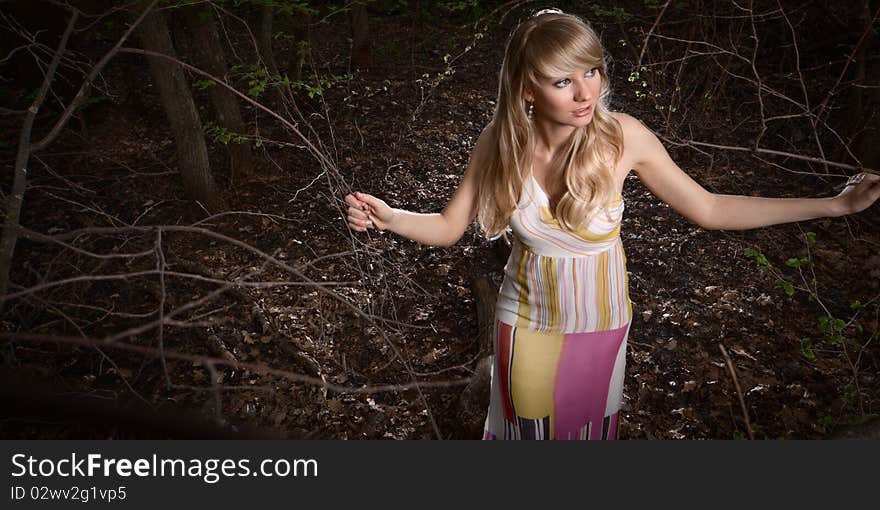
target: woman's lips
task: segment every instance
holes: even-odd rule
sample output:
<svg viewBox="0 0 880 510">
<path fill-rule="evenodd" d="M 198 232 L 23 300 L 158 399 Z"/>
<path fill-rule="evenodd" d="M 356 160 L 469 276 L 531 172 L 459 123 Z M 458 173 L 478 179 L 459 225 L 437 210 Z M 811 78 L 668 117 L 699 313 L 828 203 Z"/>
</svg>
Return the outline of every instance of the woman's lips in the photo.
<svg viewBox="0 0 880 510">
<path fill-rule="evenodd" d="M 589 115 L 591 112 L 593 107 L 591 104 L 590 106 L 577 110 L 573 111 L 574 116 L 579 117 L 583 117 Z"/>
</svg>

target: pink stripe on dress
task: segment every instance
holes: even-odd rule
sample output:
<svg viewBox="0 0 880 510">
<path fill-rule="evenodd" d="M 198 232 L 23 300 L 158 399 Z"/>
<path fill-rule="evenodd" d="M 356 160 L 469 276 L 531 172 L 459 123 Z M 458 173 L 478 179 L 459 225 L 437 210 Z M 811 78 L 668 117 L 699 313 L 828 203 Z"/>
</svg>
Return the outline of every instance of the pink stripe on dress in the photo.
<svg viewBox="0 0 880 510">
<path fill-rule="evenodd" d="M 611 379 L 617 355 L 627 331 L 627 327 L 617 329 L 588 333 L 578 333 L 566 334 L 557 370 L 554 394 L 554 408 L 555 414 L 554 437 L 558 439 L 577 437 L 577 433 L 586 423 L 591 423 L 590 439 L 601 439 L 602 430 Z"/>
</svg>

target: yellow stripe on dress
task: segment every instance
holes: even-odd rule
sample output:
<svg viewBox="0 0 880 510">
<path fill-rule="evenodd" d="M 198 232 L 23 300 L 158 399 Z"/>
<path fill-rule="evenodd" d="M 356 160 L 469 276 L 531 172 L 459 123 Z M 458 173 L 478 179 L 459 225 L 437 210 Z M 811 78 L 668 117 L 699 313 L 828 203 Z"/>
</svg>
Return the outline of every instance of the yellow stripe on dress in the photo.
<svg viewBox="0 0 880 510">
<path fill-rule="evenodd" d="M 600 211 L 581 227 L 577 233 L 562 230 L 558 223 L 543 204 L 533 201 L 514 212 L 510 222 L 516 239 L 505 269 L 505 281 L 500 292 L 497 309 L 509 324 L 542 332 L 579 332 L 615 329 L 629 321 L 632 314 L 632 304 L 629 298 L 625 256 L 619 235 L 623 209 L 623 200 L 620 196 L 607 211 Z"/>
<path fill-rule="evenodd" d="M 608 250 L 597 255 L 598 258 L 596 279 L 597 283 L 597 302 L 599 318 L 599 330 L 605 330 L 609 329 L 610 319 L 608 277 Z"/>
<path fill-rule="evenodd" d="M 579 238 L 593 242 L 598 242 L 611 240 L 618 236 L 620 231 L 620 225 L 618 222 L 614 229 L 607 233 L 596 233 L 592 231 L 584 225 L 580 225 L 575 232 Z M 561 233 L 570 233 L 564 230 L 558 221 L 553 215 L 549 208 L 541 207 L 539 210 L 541 221 L 555 230 Z M 592 220 L 596 220 L 598 218 L 593 216 Z"/>
<path fill-rule="evenodd" d="M 560 324 L 561 316 L 558 287 L 558 279 L 555 260 L 548 258 L 542 258 L 541 266 L 544 279 L 545 298 L 547 311 L 546 325 L 549 330 L 557 330 Z"/>
<path fill-rule="evenodd" d="M 540 333 L 531 330 L 517 328 L 515 332 L 513 355 L 511 362 L 510 390 L 514 408 L 518 417 L 529 419 L 540 419 L 550 415 L 550 430 L 554 430 L 554 397 L 555 377 L 560 356 L 564 343 L 565 333 L 556 334 Z"/>
<path fill-rule="evenodd" d="M 625 296 L 626 301 L 627 313 L 627 318 L 632 317 L 632 303 L 628 292 L 629 286 L 629 280 L 627 268 L 627 260 L 624 248 L 621 242 L 620 248 L 623 259 L 623 265 L 624 287 L 623 291 Z"/>
<path fill-rule="evenodd" d="M 517 279 L 519 287 L 519 296 L 518 317 L 516 326 L 525 328 L 530 327 L 530 315 L 531 309 L 529 301 L 529 294 L 528 269 L 526 261 L 528 252 L 525 244 L 521 243 L 517 243 L 519 246 L 518 254 L 519 258 L 518 262 Z"/>
</svg>

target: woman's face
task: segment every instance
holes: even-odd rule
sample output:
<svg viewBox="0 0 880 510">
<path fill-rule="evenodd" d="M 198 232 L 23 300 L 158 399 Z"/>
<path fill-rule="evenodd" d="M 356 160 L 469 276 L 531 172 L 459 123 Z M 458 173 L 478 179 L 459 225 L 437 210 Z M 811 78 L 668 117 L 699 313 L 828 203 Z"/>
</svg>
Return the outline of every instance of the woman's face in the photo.
<svg viewBox="0 0 880 510">
<path fill-rule="evenodd" d="M 525 89 L 524 98 L 530 102 L 534 102 L 535 121 L 575 127 L 583 127 L 591 122 L 596 103 L 599 98 L 602 80 L 599 69 L 595 67 L 567 75 L 541 79 L 537 87 Z"/>
</svg>

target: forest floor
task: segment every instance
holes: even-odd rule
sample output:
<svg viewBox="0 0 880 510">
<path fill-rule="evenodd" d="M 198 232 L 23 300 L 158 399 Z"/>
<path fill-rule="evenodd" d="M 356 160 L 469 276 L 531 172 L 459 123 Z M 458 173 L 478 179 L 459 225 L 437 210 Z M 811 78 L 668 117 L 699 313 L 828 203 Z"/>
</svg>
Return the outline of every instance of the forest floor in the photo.
<svg viewBox="0 0 880 510">
<path fill-rule="evenodd" d="M 242 430 L 256 429 L 291 438 L 352 439 L 481 438 L 488 388 L 471 404 L 462 404 L 462 389 L 488 352 L 479 344 L 472 281 L 483 276 L 500 285 L 503 263 L 473 225 L 453 248 L 426 248 L 389 233 L 354 234 L 346 229 L 341 200 L 347 190 L 323 172 L 305 151 L 263 143 L 255 176 L 230 179 L 224 146 L 215 140 L 208 148 L 231 212 L 197 226 L 240 240 L 297 269 L 322 286 L 238 287 L 184 314 L 189 320 L 219 319 L 207 327 L 163 327 L 163 349 L 198 356 L 231 357 L 251 368 L 213 365 L 190 359 L 168 359 L 165 369 L 157 357 L 100 346 L 21 342 L 5 343 L 3 363 L 27 379 L 111 402 L 122 412 L 140 402 L 160 413 L 188 411 Z M 742 232 L 705 231 L 691 224 L 652 195 L 632 174 L 624 189 L 626 208 L 621 233 L 627 256 L 634 315 L 629 341 L 620 436 L 624 439 L 729 439 L 748 436 L 738 394 L 720 345 L 729 353 L 756 438 L 819 439 L 863 416 L 878 414 L 880 354 L 877 307 L 850 307 L 856 299 L 866 304 L 880 292 L 878 209 L 846 219 L 825 219 Z M 443 54 L 456 54 L 473 41 L 473 31 L 441 23 L 416 29 L 393 18 L 376 18 L 376 67 L 335 83 L 324 95 L 329 121 L 315 120 L 316 129 L 349 187 L 378 195 L 395 207 L 428 212 L 440 210 L 456 188 L 478 134 L 491 117 L 503 47 L 503 30 L 491 32 L 453 62 L 454 74 L 441 78 L 435 87 L 421 86 L 444 72 Z M 127 98 L 142 97 L 140 109 L 112 105 L 83 131 L 73 126 L 55 146 L 33 163 L 22 223 L 31 230 L 51 234 L 87 227 L 193 224 L 203 218 L 185 200 L 175 169 L 175 148 L 145 67 L 132 60 L 116 71 L 136 70 L 140 89 L 127 90 Z M 156 277 L 131 277 L 123 281 L 96 281 L 50 289 L 17 301 L 4 312 L 4 329 L 100 339 L 144 322 L 163 297 Z M 693 178 L 713 192 L 767 196 L 829 196 L 831 185 L 811 176 L 787 173 L 743 156 L 725 155 L 712 163 L 692 150 L 676 149 L 672 156 Z M 167 232 L 162 245 L 169 270 L 226 280 L 250 273 L 252 282 L 290 281 L 291 275 L 240 247 L 199 233 Z M 24 240 L 18 246 L 12 278 L 19 290 L 45 279 L 144 270 L 155 267 L 155 257 L 95 261 L 53 246 Z M 139 437 L 119 426 L 67 418 L 39 420 L 17 416 L 0 423 L 4 438 Z M 345 41 L 330 28 L 315 31 L 315 62 L 341 76 L 347 67 Z M 105 252 L 151 250 L 156 235 L 131 232 L 120 236 L 85 235 L 76 242 Z M 169 311 L 207 295 L 218 285 L 187 278 L 167 278 L 165 304 Z M 338 392 L 253 368 L 259 364 L 353 389 L 431 381 L 438 385 L 414 389 Z M 625 76 L 615 76 L 614 106 L 656 128 L 662 120 L 628 93 Z M 791 297 L 747 252 L 748 248 L 760 250 L 786 280 L 797 287 L 816 278 L 818 294 L 796 290 Z M 822 342 L 819 319 L 826 311 L 848 323 L 840 332 L 844 342 Z M 259 119 L 262 137 L 296 143 L 281 127 L 246 106 L 247 119 Z M 155 328 L 124 339 L 134 345 L 157 347 Z M 719 118 L 716 138 L 729 141 L 728 121 Z M 787 267 L 790 258 L 810 258 L 813 267 Z M 620 75 L 630 56 L 614 46 Z M 321 102 L 301 98 L 320 113 Z M 354 314 L 346 302 L 373 316 Z"/>
</svg>

